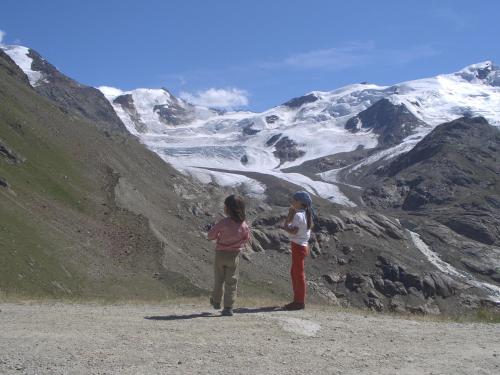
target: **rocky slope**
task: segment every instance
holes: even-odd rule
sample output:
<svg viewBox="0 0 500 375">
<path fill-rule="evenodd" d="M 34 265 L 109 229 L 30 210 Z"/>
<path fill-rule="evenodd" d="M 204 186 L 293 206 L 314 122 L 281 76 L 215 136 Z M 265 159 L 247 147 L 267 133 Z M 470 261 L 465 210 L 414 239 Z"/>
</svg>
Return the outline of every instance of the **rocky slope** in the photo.
<svg viewBox="0 0 500 375">
<path fill-rule="evenodd" d="M 25 64 L 29 65 L 28 77 L 32 86 L 36 92 L 50 99 L 58 105 L 61 110 L 95 122 L 99 122 L 105 128 L 112 131 L 126 131 L 126 129 L 121 121 L 114 112 L 111 106 L 102 93 L 95 88 L 83 85 L 68 77 L 61 73 L 34 50 L 23 47 L 15 46 L 5 46 L 4 49 L 7 54 L 15 59 L 18 64 Z"/>
<path fill-rule="evenodd" d="M 202 252 L 204 241 L 194 234 L 179 234 L 187 223 L 175 216 L 178 211 L 189 209 L 189 202 L 180 199 L 180 194 L 203 192 L 203 188 L 189 181 L 126 133 L 107 131 L 115 126 L 104 117 L 98 122 L 90 122 L 61 109 L 61 102 L 54 102 L 41 95 L 31 87 L 27 78 L 3 51 L 0 56 L 0 177 L 2 181 L 0 188 L 0 244 L 1 256 L 0 287 L 1 293 L 65 297 L 94 296 L 111 297 L 115 295 L 121 298 L 164 296 L 181 292 L 198 294 L 200 289 L 183 271 L 196 268 L 190 258 L 177 262 L 179 248 L 184 241 L 189 241 L 198 252 Z M 89 96 L 87 101 L 91 102 L 98 96 Z M 167 212 L 169 216 L 167 221 L 161 216 Z M 148 219 L 141 210 L 148 211 Z M 156 232 L 165 234 L 163 239 Z"/>
<path fill-rule="evenodd" d="M 363 198 L 367 204 L 380 210 L 398 210 L 411 221 L 425 223 L 427 235 L 439 240 L 442 244 L 433 246 L 440 249 L 457 266 L 496 282 L 500 281 L 500 204 L 500 131 L 486 122 L 483 118 L 463 118 L 439 126 L 429 134 L 410 151 L 400 156 L 377 171 L 378 181 L 363 192 Z M 446 240 L 454 236 L 462 239 L 461 242 Z M 453 248 L 456 248 L 454 257 L 449 256 Z M 430 228 L 432 221 L 436 225 Z"/>
</svg>

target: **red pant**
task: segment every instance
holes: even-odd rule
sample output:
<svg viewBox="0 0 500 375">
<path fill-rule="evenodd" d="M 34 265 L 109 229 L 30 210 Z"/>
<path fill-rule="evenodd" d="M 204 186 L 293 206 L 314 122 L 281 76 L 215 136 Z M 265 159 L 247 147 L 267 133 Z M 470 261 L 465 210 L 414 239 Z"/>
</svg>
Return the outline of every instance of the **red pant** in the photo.
<svg viewBox="0 0 500 375">
<path fill-rule="evenodd" d="M 290 270 L 294 295 L 294 302 L 303 303 L 305 302 L 306 288 L 306 282 L 304 268 L 304 260 L 308 253 L 308 249 L 307 245 L 303 246 L 297 244 L 291 241 L 292 261 L 291 268 Z"/>
</svg>

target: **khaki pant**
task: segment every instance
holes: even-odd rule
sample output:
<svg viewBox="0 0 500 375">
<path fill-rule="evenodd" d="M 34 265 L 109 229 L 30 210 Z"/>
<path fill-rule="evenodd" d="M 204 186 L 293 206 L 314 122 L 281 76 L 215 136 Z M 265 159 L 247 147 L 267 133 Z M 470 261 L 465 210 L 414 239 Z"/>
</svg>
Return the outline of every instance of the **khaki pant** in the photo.
<svg viewBox="0 0 500 375">
<path fill-rule="evenodd" d="M 223 306 L 226 308 L 233 308 L 237 292 L 237 287 L 239 268 L 239 251 L 216 251 L 214 269 L 214 287 L 212 297 L 214 303 L 220 303 L 224 294 L 224 302 Z"/>
</svg>

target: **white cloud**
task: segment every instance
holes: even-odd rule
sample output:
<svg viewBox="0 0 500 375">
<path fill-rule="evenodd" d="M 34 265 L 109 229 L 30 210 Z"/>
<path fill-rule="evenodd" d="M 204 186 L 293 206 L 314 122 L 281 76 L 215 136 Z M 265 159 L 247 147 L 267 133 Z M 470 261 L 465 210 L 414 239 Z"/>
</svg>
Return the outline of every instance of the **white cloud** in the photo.
<svg viewBox="0 0 500 375">
<path fill-rule="evenodd" d="M 367 63 L 370 57 L 370 52 L 373 48 L 373 43 L 355 43 L 348 46 L 316 50 L 300 53 L 290 56 L 284 60 L 284 64 L 289 66 L 307 69 L 325 68 L 326 67 L 334 69 L 343 69 L 355 66 L 363 65 Z"/>
<path fill-rule="evenodd" d="M 3 38 L 4 38 L 6 34 L 7 33 L 1 30 L 0 31 L 0 46 L 3 42 Z"/>
<path fill-rule="evenodd" d="M 441 52 L 430 45 L 422 45 L 408 46 L 401 48 L 377 48 L 373 42 L 357 42 L 344 46 L 325 49 L 320 49 L 292 55 L 279 62 L 272 62 L 260 65 L 262 68 L 273 69 L 277 69 L 287 67 L 308 70 L 320 69 L 329 71 L 342 70 L 354 67 L 376 64 L 406 64 L 421 59 L 438 55 Z"/>
<path fill-rule="evenodd" d="M 245 106 L 247 106 L 249 102 L 248 97 L 248 92 L 237 88 L 231 88 L 221 89 L 211 88 L 204 91 L 197 91 L 196 93 L 182 92 L 178 95 L 183 99 L 193 104 L 209 107 L 229 109 L 233 109 Z"/>
</svg>

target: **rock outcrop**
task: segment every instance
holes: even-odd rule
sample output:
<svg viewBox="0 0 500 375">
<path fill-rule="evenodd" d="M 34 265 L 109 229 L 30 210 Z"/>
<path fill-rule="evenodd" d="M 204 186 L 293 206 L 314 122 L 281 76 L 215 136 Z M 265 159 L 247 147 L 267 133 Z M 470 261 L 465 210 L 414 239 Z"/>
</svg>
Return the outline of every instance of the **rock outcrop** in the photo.
<svg viewBox="0 0 500 375">
<path fill-rule="evenodd" d="M 364 130 L 364 131 L 371 130 L 379 135 L 379 146 L 388 146 L 398 144 L 405 138 L 412 134 L 417 127 L 426 125 L 425 123 L 412 114 L 404 104 L 394 104 L 388 99 L 385 98 L 378 101 L 367 109 L 361 112 L 346 123 L 345 128 L 353 133 Z"/>
</svg>

